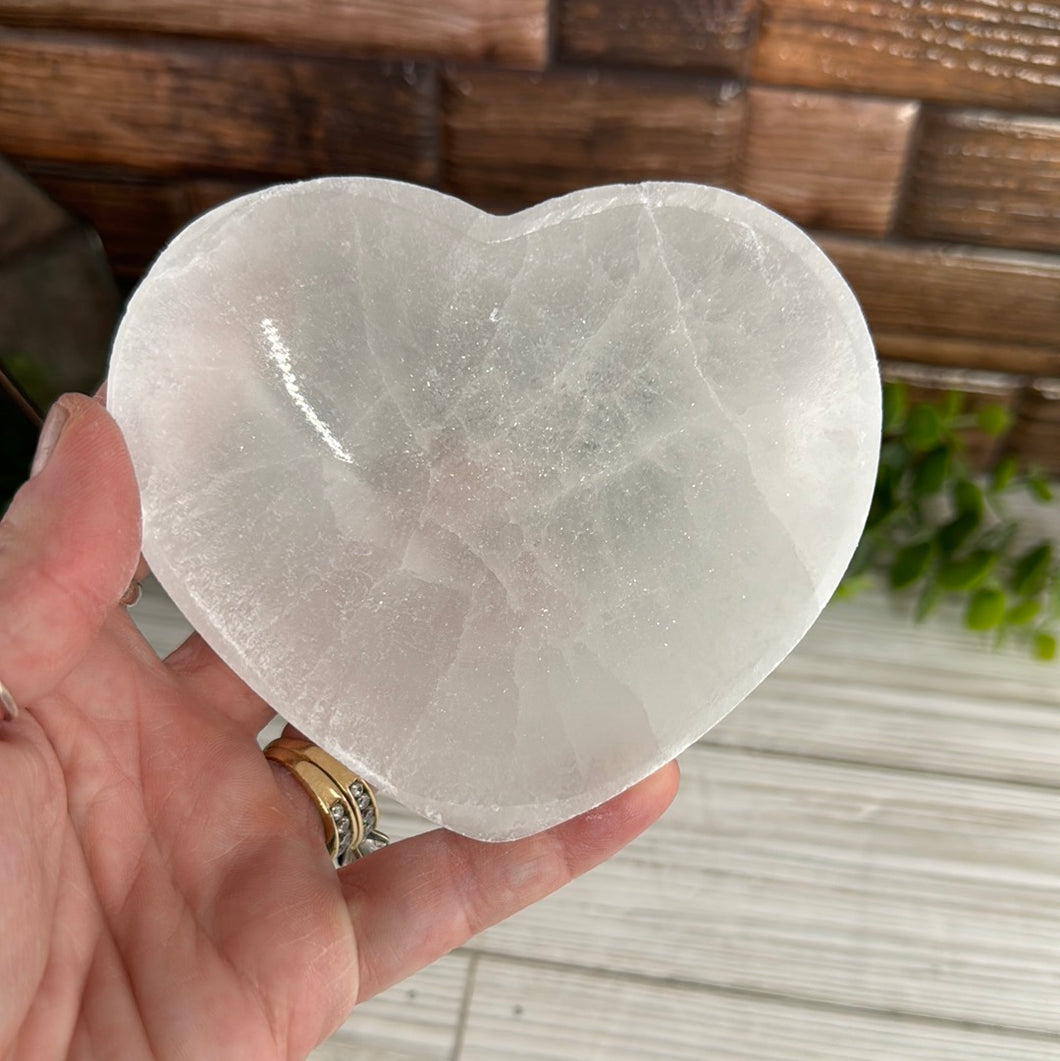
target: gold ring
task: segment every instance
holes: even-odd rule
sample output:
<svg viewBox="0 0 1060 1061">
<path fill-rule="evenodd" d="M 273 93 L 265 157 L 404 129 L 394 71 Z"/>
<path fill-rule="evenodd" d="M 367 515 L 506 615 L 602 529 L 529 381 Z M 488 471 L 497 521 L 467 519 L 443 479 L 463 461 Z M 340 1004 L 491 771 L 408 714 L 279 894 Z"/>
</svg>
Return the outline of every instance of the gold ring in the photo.
<svg viewBox="0 0 1060 1061">
<path fill-rule="evenodd" d="M 18 717 L 19 711 L 17 704 L 13 697 L 1 680 L 0 683 L 0 718 L 6 721 L 12 721 Z"/>
<path fill-rule="evenodd" d="M 378 821 L 378 808 L 374 795 L 366 782 L 316 745 L 302 738 L 280 737 L 269 744 L 264 750 L 266 758 L 281 765 L 291 773 L 314 802 L 322 821 L 327 851 L 338 869 L 388 844 L 390 839 L 375 828 Z"/>
<path fill-rule="evenodd" d="M 140 582 L 133 578 L 119 601 L 119 605 L 129 608 L 133 607 L 140 601 L 142 594 L 142 588 Z"/>
</svg>

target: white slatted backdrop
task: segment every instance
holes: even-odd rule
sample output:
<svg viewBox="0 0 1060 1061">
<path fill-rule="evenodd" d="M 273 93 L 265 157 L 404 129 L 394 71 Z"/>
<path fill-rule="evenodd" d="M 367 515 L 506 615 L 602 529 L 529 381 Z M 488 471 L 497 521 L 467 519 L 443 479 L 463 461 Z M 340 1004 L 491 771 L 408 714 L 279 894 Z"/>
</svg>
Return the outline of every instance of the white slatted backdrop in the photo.
<svg viewBox="0 0 1060 1061">
<path fill-rule="evenodd" d="M 882 597 L 832 605 L 790 659 L 722 725 L 682 756 L 683 790 L 665 819 L 622 855 L 547 901 L 478 937 L 467 947 L 362 1007 L 315 1056 L 322 1061 L 515 1061 L 700 1059 L 746 1061 L 1060 1061 L 1060 668 L 1033 663 L 1014 647 L 995 653 L 960 631 L 952 614 L 915 628 Z M 187 628 L 158 593 L 149 593 L 135 614 L 160 651 L 174 646 Z M 427 827 L 389 804 L 385 824 L 399 838 Z"/>
</svg>

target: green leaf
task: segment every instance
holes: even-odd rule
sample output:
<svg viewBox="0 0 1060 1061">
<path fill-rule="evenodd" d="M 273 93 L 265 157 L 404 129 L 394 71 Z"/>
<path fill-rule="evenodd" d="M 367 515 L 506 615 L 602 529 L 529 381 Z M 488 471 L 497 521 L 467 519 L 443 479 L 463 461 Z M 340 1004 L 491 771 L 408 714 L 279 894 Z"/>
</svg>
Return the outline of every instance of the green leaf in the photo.
<svg viewBox="0 0 1060 1061">
<path fill-rule="evenodd" d="M 884 432 L 893 431 L 899 428 L 906 415 L 908 407 L 908 388 L 902 381 L 892 381 L 884 384 L 882 400 L 882 416 Z"/>
<path fill-rule="evenodd" d="M 1039 473 L 1032 473 L 1028 475 L 1027 484 L 1032 493 L 1040 500 L 1044 502 L 1050 502 L 1053 498 L 1053 494 L 1049 481 Z"/>
<path fill-rule="evenodd" d="M 899 491 L 899 482 L 902 474 L 893 470 L 889 467 L 881 465 L 878 474 L 877 481 L 866 524 L 866 529 L 871 530 L 883 522 L 897 510 L 900 504 Z"/>
<path fill-rule="evenodd" d="M 944 395 L 941 404 L 941 412 L 944 419 L 948 421 L 958 416 L 962 411 L 964 406 L 965 396 L 962 392 L 955 390 L 947 390 Z"/>
<path fill-rule="evenodd" d="M 983 631 L 995 628 L 1003 621 L 1006 608 L 1005 594 L 1000 590 L 992 587 L 986 587 L 976 590 L 970 601 L 965 616 L 965 624 L 969 629 Z"/>
<path fill-rule="evenodd" d="M 844 576 L 844 583 L 864 574 L 869 568 L 879 549 L 879 539 L 866 533 L 860 540 Z"/>
<path fill-rule="evenodd" d="M 983 493 L 978 485 L 968 479 L 961 479 L 954 485 L 954 504 L 959 515 L 973 515 L 977 522 L 982 516 L 984 504 Z"/>
<path fill-rule="evenodd" d="M 976 418 L 977 424 L 982 431 L 991 436 L 998 436 L 1006 432 L 1012 424 L 1012 416 L 1007 409 L 999 405 L 992 404 L 985 406 L 978 411 Z"/>
<path fill-rule="evenodd" d="M 911 454 L 903 441 L 896 439 L 882 443 L 879 461 L 880 473 L 888 473 L 901 474 L 909 466 L 911 459 Z"/>
<path fill-rule="evenodd" d="M 859 575 L 845 577 L 838 587 L 833 595 L 834 600 L 851 600 L 872 585 L 873 579 L 868 573 Z"/>
<path fill-rule="evenodd" d="M 987 549 L 998 554 L 1005 554 L 1021 528 L 1015 520 L 1008 520 L 995 524 L 983 532 L 977 542 L 977 547 Z"/>
<path fill-rule="evenodd" d="M 910 389 L 899 380 L 884 384 L 883 403 L 884 428 L 877 480 L 866 531 L 835 596 L 852 597 L 883 569 L 893 589 L 914 588 L 916 620 L 922 620 L 950 595 L 961 595 L 965 605 L 964 623 L 972 629 L 990 631 L 995 644 L 1019 636 L 1029 642 L 1041 635 L 1040 653 L 1051 658 L 1056 655 L 1057 624 L 1060 620 L 1060 546 L 1043 542 L 1017 555 L 1012 545 L 1025 532 L 1020 522 L 1005 514 L 1003 493 L 1017 482 L 1043 501 L 1051 500 L 1057 487 L 1039 470 L 1025 467 L 1020 457 L 1010 453 L 997 461 L 988 479 L 981 480 L 969 469 L 964 453 L 969 431 L 997 437 L 1010 430 L 1013 415 L 999 402 L 970 409 L 968 396 L 954 390 L 927 402 L 910 400 Z"/>
<path fill-rule="evenodd" d="M 925 584 L 918 599 L 915 611 L 915 621 L 919 623 L 925 620 L 935 609 L 942 598 L 942 592 L 936 581 L 931 581 Z"/>
<path fill-rule="evenodd" d="M 993 470 L 991 486 L 994 492 L 1001 492 L 1009 486 L 1018 469 L 1018 463 L 1014 455 L 1006 455 L 999 460 Z"/>
<path fill-rule="evenodd" d="M 945 525 L 937 532 L 935 540 L 941 552 L 947 555 L 957 551 L 975 531 L 979 522 L 979 517 L 971 513 L 963 513 Z"/>
<path fill-rule="evenodd" d="M 947 446 L 938 446 L 927 453 L 918 464 L 914 473 L 913 484 L 914 493 L 921 497 L 934 494 L 941 490 L 945 482 L 950 464 L 950 452 Z"/>
<path fill-rule="evenodd" d="M 1052 544 L 1046 540 L 1023 553 L 1016 561 L 1013 568 L 1011 582 L 1012 588 L 1018 595 L 1026 597 L 1035 596 L 1042 592 L 1049 578 L 1052 561 Z"/>
<path fill-rule="evenodd" d="M 940 587 L 947 590 L 966 591 L 979 586 L 996 564 L 998 558 L 996 554 L 988 550 L 980 549 L 972 553 L 968 557 L 958 560 L 951 559 L 942 564 L 938 571 L 937 580 Z"/>
<path fill-rule="evenodd" d="M 910 412 L 905 425 L 905 441 L 913 452 L 926 452 L 939 444 L 942 437 L 942 422 L 937 408 L 927 404 L 917 404 Z"/>
<path fill-rule="evenodd" d="M 1033 652 L 1035 657 L 1040 660 L 1047 662 L 1055 659 L 1057 652 L 1057 641 L 1056 637 L 1049 633 L 1040 630 L 1035 636 L 1033 644 Z"/>
<path fill-rule="evenodd" d="M 933 550 L 932 543 L 927 541 L 907 545 L 900 549 L 896 555 L 890 570 L 890 584 L 895 589 L 899 589 L 909 585 L 921 577 L 928 566 Z"/>
<path fill-rule="evenodd" d="M 1020 601 L 1009 609 L 1004 620 L 1011 625 L 1024 625 L 1037 617 L 1041 609 L 1041 601 L 1033 598 Z"/>
</svg>

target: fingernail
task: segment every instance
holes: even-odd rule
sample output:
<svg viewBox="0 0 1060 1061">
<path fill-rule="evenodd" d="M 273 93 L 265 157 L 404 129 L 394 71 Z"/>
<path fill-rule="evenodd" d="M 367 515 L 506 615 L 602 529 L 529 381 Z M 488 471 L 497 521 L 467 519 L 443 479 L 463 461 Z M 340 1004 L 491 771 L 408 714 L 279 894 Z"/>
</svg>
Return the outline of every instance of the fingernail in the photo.
<svg viewBox="0 0 1060 1061">
<path fill-rule="evenodd" d="M 69 416 L 69 412 L 63 405 L 60 400 L 53 404 L 46 418 L 38 440 L 37 448 L 31 468 L 30 478 L 36 476 L 45 466 L 58 441 L 64 426 Z"/>
</svg>

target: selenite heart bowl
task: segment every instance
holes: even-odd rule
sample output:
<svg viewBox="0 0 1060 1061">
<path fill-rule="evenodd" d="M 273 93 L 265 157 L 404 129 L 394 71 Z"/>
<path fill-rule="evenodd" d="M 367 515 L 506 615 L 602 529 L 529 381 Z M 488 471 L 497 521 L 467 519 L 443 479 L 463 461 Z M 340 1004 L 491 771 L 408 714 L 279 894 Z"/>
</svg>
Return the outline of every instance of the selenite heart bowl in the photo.
<svg viewBox="0 0 1060 1061">
<path fill-rule="evenodd" d="M 802 637 L 834 590 L 856 545 L 871 498 L 880 431 L 879 379 L 871 341 L 853 294 L 808 236 L 763 206 L 717 188 L 660 183 L 587 189 L 502 218 L 430 190 L 378 179 L 332 178 L 269 189 L 228 203 L 195 221 L 164 251 L 131 300 L 114 346 L 107 401 L 126 436 L 142 492 L 145 556 L 164 588 L 222 659 L 283 716 L 369 781 L 424 816 L 471 836 L 498 841 L 532 833 L 593 807 L 642 778 L 705 733 L 765 677 Z"/>
</svg>

